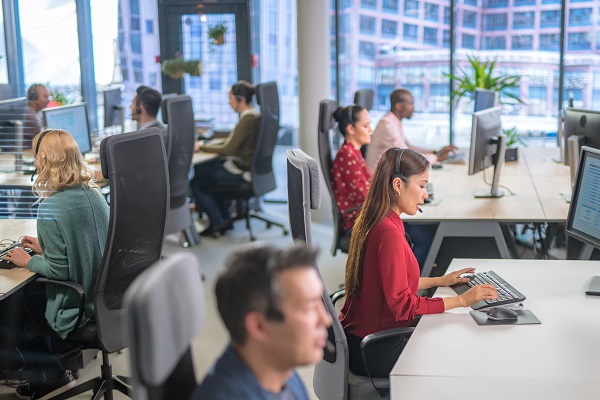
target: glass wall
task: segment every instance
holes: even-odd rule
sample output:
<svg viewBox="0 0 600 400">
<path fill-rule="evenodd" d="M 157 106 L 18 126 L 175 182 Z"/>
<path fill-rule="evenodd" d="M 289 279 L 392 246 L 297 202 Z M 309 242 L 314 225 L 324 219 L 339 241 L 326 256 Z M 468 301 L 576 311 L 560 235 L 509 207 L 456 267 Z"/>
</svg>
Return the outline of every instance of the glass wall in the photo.
<svg viewBox="0 0 600 400">
<path fill-rule="evenodd" d="M 4 29 L 0 29 L 0 84 L 4 84 L 8 83 L 8 74 L 6 61 L 7 59 L 5 40 Z M 0 26 L 4 26 L 4 17 L 2 7 L 0 7 Z M 2 95 L 1 91 L 0 95 Z"/>
</svg>

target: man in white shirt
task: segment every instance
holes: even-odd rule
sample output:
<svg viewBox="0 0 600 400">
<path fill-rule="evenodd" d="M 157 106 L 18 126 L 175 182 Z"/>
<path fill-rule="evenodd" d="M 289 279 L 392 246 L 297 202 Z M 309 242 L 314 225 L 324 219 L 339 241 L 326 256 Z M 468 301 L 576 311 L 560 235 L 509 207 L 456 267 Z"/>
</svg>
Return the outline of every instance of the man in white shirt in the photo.
<svg viewBox="0 0 600 400">
<path fill-rule="evenodd" d="M 391 107 L 390 111 L 383 116 L 377 125 L 372 137 L 366 153 L 366 162 L 371 171 L 374 171 L 379 159 L 384 152 L 393 147 L 406 148 L 412 149 L 422 154 L 432 163 L 445 160 L 451 152 L 455 151 L 456 147 L 452 145 L 445 146 L 439 151 L 419 147 L 411 145 L 406 139 L 403 133 L 402 118 L 410 119 L 414 111 L 414 98 L 408 89 L 400 88 L 393 91 L 390 97 Z"/>
</svg>

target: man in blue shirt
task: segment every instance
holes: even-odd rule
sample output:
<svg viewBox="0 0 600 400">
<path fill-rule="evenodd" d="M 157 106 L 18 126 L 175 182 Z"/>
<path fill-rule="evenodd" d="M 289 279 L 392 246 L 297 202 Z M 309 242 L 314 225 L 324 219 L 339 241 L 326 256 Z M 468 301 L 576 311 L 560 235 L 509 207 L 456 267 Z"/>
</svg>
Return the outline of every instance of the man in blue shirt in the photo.
<svg viewBox="0 0 600 400">
<path fill-rule="evenodd" d="M 283 251 L 264 244 L 253 244 L 239 249 L 230 256 L 226 269 L 218 279 L 215 290 L 219 312 L 231 337 L 231 342 L 193 394 L 192 400 L 208 399 L 291 400 L 308 400 L 306 389 L 295 370 L 296 366 L 315 363 L 321 359 L 327 338 L 327 329 L 331 324 L 331 320 L 322 302 L 323 285 L 315 267 L 316 251 L 299 243 Z"/>
</svg>

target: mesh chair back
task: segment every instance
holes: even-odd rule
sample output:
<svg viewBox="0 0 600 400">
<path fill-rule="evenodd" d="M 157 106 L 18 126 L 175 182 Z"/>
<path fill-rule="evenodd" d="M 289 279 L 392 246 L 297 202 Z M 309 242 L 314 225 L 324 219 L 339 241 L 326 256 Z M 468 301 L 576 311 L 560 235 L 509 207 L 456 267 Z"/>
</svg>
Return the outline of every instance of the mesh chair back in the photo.
<svg viewBox="0 0 600 400">
<path fill-rule="evenodd" d="M 192 104 L 192 99 L 186 95 L 169 96 L 163 100 L 162 107 L 166 110 L 168 129 L 168 140 L 170 144 L 167 148 L 170 191 L 170 208 L 174 209 L 182 206 L 186 201 L 189 182 L 189 173 L 193 157 L 195 134 L 195 122 Z"/>
<path fill-rule="evenodd" d="M 255 196 L 261 196 L 272 191 L 276 188 L 276 183 L 272 165 L 272 159 L 275 146 L 278 138 L 280 115 L 279 98 L 277 85 L 274 81 L 268 83 L 260 84 L 256 86 L 257 101 L 260 106 L 261 117 L 260 121 L 259 134 L 257 140 L 256 149 L 253 156 L 251 168 L 253 192 Z"/>
<path fill-rule="evenodd" d="M 36 218 L 37 214 L 38 203 L 37 203 L 38 198 L 33 194 L 31 186 L 21 185 L 10 185 L 3 184 L 0 188 L 0 218 Z M 7 238 L 16 240 L 18 238 Z"/>
<path fill-rule="evenodd" d="M 293 240 L 299 239 L 309 244 L 313 243 L 310 226 L 311 216 L 311 210 L 318 210 L 320 203 L 319 170 L 317 162 L 311 157 L 299 149 L 291 149 L 286 152 L 287 162 L 288 190 L 288 203 L 290 224 Z"/>
<path fill-rule="evenodd" d="M 319 113 L 318 142 L 320 164 L 326 186 L 330 195 L 332 209 L 334 220 L 334 240 L 331 251 L 334 256 L 339 246 L 340 236 L 342 236 L 341 223 L 341 213 L 334 196 L 331 175 L 333 160 L 333 156 L 330 135 L 330 131 L 334 128 L 335 122 L 333 117 L 333 113 L 337 106 L 337 102 L 330 100 L 324 100 L 320 102 Z"/>
<path fill-rule="evenodd" d="M 101 143 L 100 153 L 104 177 L 109 179 L 111 196 L 109 230 L 106 246 L 95 289 L 94 304 L 100 342 L 104 349 L 110 353 L 126 347 L 127 343 L 122 326 L 124 322 L 123 296 L 126 290 L 137 276 L 160 258 L 162 250 L 166 217 L 169 206 L 167 162 L 161 132 L 157 127 L 105 138 Z"/>
<path fill-rule="evenodd" d="M 372 110 L 374 103 L 374 89 L 360 89 L 355 92 L 354 97 L 354 104 L 358 105 L 367 109 L 368 110 Z"/>
<path fill-rule="evenodd" d="M 127 291 L 125 298 L 128 320 L 131 365 L 135 400 L 148 400 L 185 399 L 189 398 L 196 385 L 190 345 L 203 323 L 205 314 L 204 295 L 201 270 L 197 257 L 189 253 L 178 253 L 154 265 L 140 275 Z"/>
</svg>

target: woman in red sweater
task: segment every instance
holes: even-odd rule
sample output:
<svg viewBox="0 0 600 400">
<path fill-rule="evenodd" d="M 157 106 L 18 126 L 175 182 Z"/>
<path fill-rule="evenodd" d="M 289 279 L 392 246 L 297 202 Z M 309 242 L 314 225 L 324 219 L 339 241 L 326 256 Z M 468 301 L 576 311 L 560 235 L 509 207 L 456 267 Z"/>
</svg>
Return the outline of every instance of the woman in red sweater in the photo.
<svg viewBox="0 0 600 400">
<path fill-rule="evenodd" d="M 366 197 L 372 175 L 360 151 L 363 145 L 370 143 L 372 130 L 369 113 L 365 108 L 357 105 L 351 105 L 347 107 L 338 107 L 332 115 L 338 124 L 338 128 L 345 139 L 343 144 L 338 151 L 332 166 L 331 177 L 334 196 L 339 209 L 342 214 L 342 227 L 346 232 L 351 230 L 359 209 Z M 355 211 L 348 211 L 354 207 Z"/>
<path fill-rule="evenodd" d="M 392 328 L 409 326 L 417 316 L 442 312 L 457 307 L 467 307 L 481 300 L 498 298 L 492 285 L 478 285 L 462 295 L 442 299 L 419 296 L 418 290 L 439 286 L 449 286 L 469 279 L 459 278 L 460 274 L 474 272 L 472 268 L 464 269 L 436 278 L 421 278 L 419 267 L 406 236 L 401 214 L 414 215 L 427 196 L 426 187 L 429 177 L 429 162 L 421 154 L 409 149 L 392 148 L 385 152 L 379 161 L 360 213 L 354 224 L 345 274 L 346 302 L 339 316 L 348 340 L 351 371 L 361 375 L 367 375 L 361 352 L 360 343 L 364 337 L 372 333 Z M 396 343 L 385 343 L 378 371 L 370 371 L 372 377 L 387 377 L 406 342 L 401 339 Z"/>
</svg>

